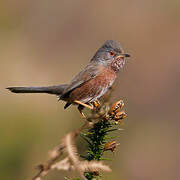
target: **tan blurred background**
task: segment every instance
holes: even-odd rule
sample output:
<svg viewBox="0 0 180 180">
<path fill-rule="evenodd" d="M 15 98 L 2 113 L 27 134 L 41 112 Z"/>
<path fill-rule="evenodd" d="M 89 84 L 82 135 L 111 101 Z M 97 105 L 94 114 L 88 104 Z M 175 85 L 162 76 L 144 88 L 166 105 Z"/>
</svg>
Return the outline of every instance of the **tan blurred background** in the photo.
<svg viewBox="0 0 180 180">
<path fill-rule="evenodd" d="M 5 90 L 6 86 L 41 85 L 51 85 L 69 82 L 75 74 L 79 72 L 88 62 L 98 48 L 108 39 L 112 39 L 120 41 L 124 48 L 132 57 L 121 72 L 117 82 L 117 86 L 112 96 L 112 101 L 121 99 L 125 100 L 128 117 L 123 127 L 125 131 L 121 132 L 118 140 L 121 144 L 114 155 L 105 154 L 115 159 L 111 162 L 105 162 L 111 165 L 113 173 L 104 173 L 103 180 L 176 180 L 180 178 L 179 172 L 180 160 L 180 145 L 179 141 L 180 129 L 179 115 L 180 85 L 180 0 L 174 0 L 98 0 L 94 1 L 86 0 L 29 0 L 0 1 L 0 90 L 0 179 L 7 180 L 15 179 L 20 180 L 26 179 L 34 174 L 34 166 L 47 158 L 47 152 L 58 143 L 61 137 L 66 133 L 79 127 L 83 123 L 75 107 L 71 107 L 64 112 L 63 108 L 64 102 L 58 103 L 54 96 L 46 95 L 22 95 L 12 94 Z M 65 172 L 55 172 L 48 175 L 45 179 L 49 180 L 62 179 L 70 174 Z"/>
</svg>

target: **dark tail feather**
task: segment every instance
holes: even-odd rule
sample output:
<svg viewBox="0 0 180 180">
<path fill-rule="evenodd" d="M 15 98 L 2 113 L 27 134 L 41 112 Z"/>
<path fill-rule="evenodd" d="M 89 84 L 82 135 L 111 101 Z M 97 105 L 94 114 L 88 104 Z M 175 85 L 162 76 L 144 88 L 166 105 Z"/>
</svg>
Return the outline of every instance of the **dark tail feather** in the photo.
<svg viewBox="0 0 180 180">
<path fill-rule="evenodd" d="M 67 102 L 64 107 L 64 109 L 65 109 L 71 105 L 71 103 Z"/>
<path fill-rule="evenodd" d="M 50 94 L 61 95 L 66 87 L 68 86 L 67 84 L 63 84 L 63 85 L 54 86 L 40 87 L 8 87 L 7 89 L 14 93 L 46 93 Z"/>
</svg>

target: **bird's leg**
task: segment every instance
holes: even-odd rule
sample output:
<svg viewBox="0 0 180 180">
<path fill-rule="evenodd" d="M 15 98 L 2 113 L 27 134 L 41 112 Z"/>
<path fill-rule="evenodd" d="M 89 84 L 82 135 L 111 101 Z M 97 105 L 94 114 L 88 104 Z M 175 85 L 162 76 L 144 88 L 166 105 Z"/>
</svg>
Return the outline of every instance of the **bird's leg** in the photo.
<svg viewBox="0 0 180 180">
<path fill-rule="evenodd" d="M 82 117 L 86 119 L 86 117 L 82 111 L 84 108 L 84 106 L 80 105 L 78 105 L 78 109 Z"/>
<path fill-rule="evenodd" d="M 93 126 L 93 122 L 89 121 L 91 120 L 87 118 L 86 117 L 82 111 L 84 108 L 84 106 L 80 105 L 78 105 L 78 109 L 82 117 L 85 121 L 85 123 L 81 128 L 76 131 L 77 136 L 81 131 L 85 129 Z"/>
<path fill-rule="evenodd" d="M 75 100 L 74 103 L 81 105 L 90 109 L 93 110 L 93 107 L 90 105 L 89 105 L 77 100 Z"/>
</svg>

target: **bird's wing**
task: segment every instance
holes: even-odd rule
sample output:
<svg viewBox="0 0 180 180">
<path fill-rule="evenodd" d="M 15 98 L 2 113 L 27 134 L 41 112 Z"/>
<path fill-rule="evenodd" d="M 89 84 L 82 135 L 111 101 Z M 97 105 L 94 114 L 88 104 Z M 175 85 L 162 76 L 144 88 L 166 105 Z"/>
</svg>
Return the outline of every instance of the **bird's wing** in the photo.
<svg viewBox="0 0 180 180">
<path fill-rule="evenodd" d="M 100 65 L 95 62 L 91 63 L 86 66 L 79 74 L 75 76 L 69 85 L 64 91 L 61 97 L 60 98 L 60 99 L 64 99 L 62 98 L 68 97 L 69 93 L 74 89 L 81 86 L 82 85 L 86 82 L 92 79 L 97 76 L 100 72 L 100 68 L 103 68 Z"/>
</svg>

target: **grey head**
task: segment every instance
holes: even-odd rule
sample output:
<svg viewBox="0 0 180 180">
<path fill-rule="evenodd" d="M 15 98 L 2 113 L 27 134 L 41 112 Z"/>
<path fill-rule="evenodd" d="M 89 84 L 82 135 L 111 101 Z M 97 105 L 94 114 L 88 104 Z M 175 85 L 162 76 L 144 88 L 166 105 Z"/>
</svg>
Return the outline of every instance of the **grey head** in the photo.
<svg viewBox="0 0 180 180">
<path fill-rule="evenodd" d="M 130 57 L 130 55 L 125 53 L 124 52 L 124 51 L 121 45 L 118 41 L 112 40 L 107 40 L 97 51 L 91 61 L 97 61 L 101 63 L 106 63 L 104 64 L 108 63 L 108 64 L 114 60 L 120 57 L 123 59 L 126 57 Z"/>
</svg>

